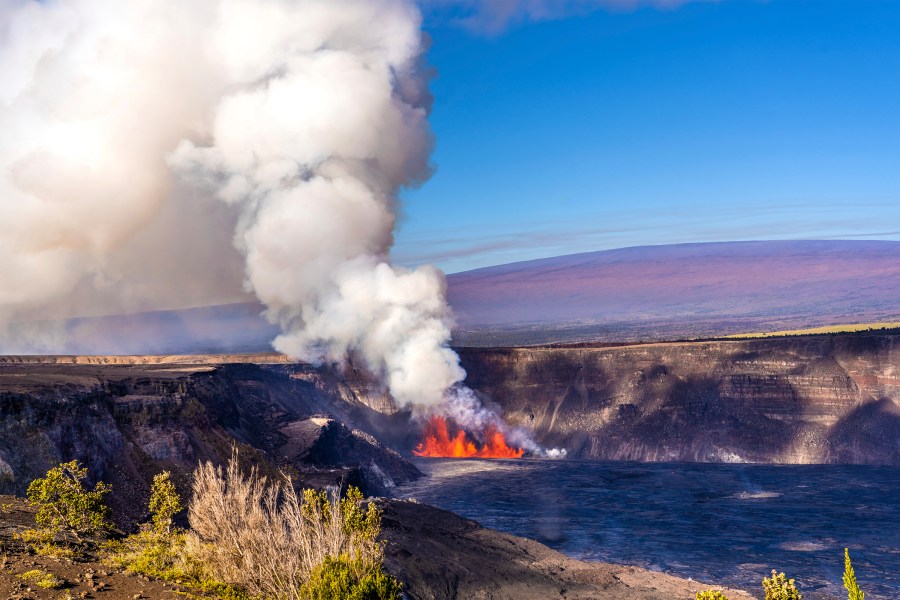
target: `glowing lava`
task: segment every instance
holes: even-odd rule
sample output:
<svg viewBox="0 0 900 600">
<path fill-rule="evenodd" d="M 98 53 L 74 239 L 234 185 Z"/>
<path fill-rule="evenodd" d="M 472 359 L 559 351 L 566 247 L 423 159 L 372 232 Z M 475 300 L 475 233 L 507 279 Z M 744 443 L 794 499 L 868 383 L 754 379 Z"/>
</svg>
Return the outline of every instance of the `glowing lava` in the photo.
<svg viewBox="0 0 900 600">
<path fill-rule="evenodd" d="M 439 416 L 434 416 L 429 419 L 424 432 L 424 441 L 419 444 L 413 452 L 416 456 L 429 457 L 464 458 L 520 458 L 525 451 L 508 445 L 503 434 L 490 424 L 485 430 L 484 435 L 485 443 L 480 446 L 468 437 L 467 433 L 461 429 L 451 438 L 449 433 L 447 420 Z"/>
</svg>

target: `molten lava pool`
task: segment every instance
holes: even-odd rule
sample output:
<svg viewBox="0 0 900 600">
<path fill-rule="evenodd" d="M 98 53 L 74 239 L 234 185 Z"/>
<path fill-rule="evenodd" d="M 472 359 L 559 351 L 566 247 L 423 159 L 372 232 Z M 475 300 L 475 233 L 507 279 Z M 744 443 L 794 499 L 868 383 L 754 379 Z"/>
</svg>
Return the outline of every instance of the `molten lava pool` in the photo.
<svg viewBox="0 0 900 600">
<path fill-rule="evenodd" d="M 520 458 L 524 453 L 523 449 L 512 447 L 508 444 L 502 432 L 492 425 L 487 426 L 483 433 L 483 442 L 479 443 L 461 428 L 457 428 L 455 435 L 451 436 L 448 420 L 440 416 L 432 416 L 425 427 L 423 441 L 417 445 L 413 452 L 416 456 L 438 458 Z"/>
</svg>

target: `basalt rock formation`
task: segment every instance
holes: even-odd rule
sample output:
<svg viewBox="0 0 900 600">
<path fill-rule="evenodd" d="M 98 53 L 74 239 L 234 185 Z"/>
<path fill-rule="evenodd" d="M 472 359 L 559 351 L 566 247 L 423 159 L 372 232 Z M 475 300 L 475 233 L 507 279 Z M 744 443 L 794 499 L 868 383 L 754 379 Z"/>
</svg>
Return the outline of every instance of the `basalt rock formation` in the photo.
<svg viewBox="0 0 900 600">
<path fill-rule="evenodd" d="M 398 574 L 404 584 L 404 594 L 411 600 L 544 600 L 554 598 L 562 600 L 693 600 L 698 592 L 712 586 L 634 567 L 580 561 L 566 556 L 535 541 L 483 528 L 476 523 L 446 511 L 414 502 L 391 500 L 380 503 L 383 510 L 382 533 L 386 539 L 385 564 L 389 571 Z M 739 590 L 724 590 L 732 600 L 751 600 L 751 595 Z"/>
<path fill-rule="evenodd" d="M 650 344 L 618 347 L 582 346 L 485 349 L 460 349 L 468 384 L 498 405 L 508 423 L 529 429 L 537 441 L 547 446 L 567 448 L 570 457 L 601 460 L 797 463 L 835 463 L 900 464 L 900 334 L 865 333 L 764 339 Z"/>
<path fill-rule="evenodd" d="M 203 357 L 78 359 L 0 357 L 0 493 L 23 494 L 29 482 L 60 462 L 77 459 L 87 466 L 93 477 L 113 484 L 113 511 L 127 519 L 141 518 L 137 507 L 144 507 L 153 475 L 163 469 L 171 469 L 184 489 L 188 486 L 188 474 L 201 460 L 226 461 L 235 447 L 244 462 L 275 478 L 286 472 L 298 485 L 355 484 L 371 494 L 384 494 L 393 484 L 409 481 L 422 475 L 413 465 L 375 439 L 383 430 L 398 429 L 391 420 L 407 417 L 381 414 L 360 401 L 341 373 L 327 369 L 287 363 L 280 357 L 256 357 L 257 362 L 270 358 L 276 364 L 211 364 Z M 224 357 L 215 360 L 246 360 L 250 357 Z"/>
</svg>

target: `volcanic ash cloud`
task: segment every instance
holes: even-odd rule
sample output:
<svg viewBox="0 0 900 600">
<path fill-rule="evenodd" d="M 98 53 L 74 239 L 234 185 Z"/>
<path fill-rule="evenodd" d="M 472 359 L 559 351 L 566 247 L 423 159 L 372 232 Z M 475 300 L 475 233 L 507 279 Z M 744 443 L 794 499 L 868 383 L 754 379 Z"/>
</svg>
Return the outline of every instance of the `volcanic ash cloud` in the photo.
<svg viewBox="0 0 900 600">
<path fill-rule="evenodd" d="M 274 341 L 277 350 L 306 359 L 342 359 L 349 350 L 359 353 L 374 372 L 382 377 L 399 403 L 440 403 L 446 390 L 464 377 L 456 356 L 447 346 L 450 335 L 442 274 L 429 266 L 410 271 L 393 268 L 385 260 L 392 241 L 397 190 L 427 176 L 430 136 L 426 120 L 428 95 L 421 67 L 421 35 L 418 13 L 405 3 L 319 3 L 295 5 L 252 3 L 232 5 L 221 14 L 213 36 L 229 92 L 215 105 L 206 140 L 183 142 L 171 157 L 171 164 L 183 172 L 214 184 L 219 198 L 239 206 L 242 215 L 235 240 L 246 259 L 247 284 L 267 306 L 269 318 L 280 324 L 284 333 Z M 247 31 L 245 23 L 267 23 L 263 32 Z"/>
<path fill-rule="evenodd" d="M 233 243 L 244 260 L 244 288 L 266 304 L 266 314 L 283 332 L 274 342 L 276 349 L 306 360 L 343 360 L 348 352 L 357 353 L 386 384 L 399 404 L 436 404 L 465 376 L 448 344 L 450 333 L 442 273 L 433 268 L 399 269 L 388 264 L 398 190 L 427 178 L 431 137 L 427 122 L 429 100 L 419 14 L 412 2 L 365 0 L 201 0 L 189 3 L 154 0 L 61 0 L 50 3 L 9 0 L 0 3 L 0 125 L 5 133 L 0 144 L 0 276 L 0 319 L 47 304 L 85 287 L 116 295 L 108 274 L 119 253 L 150 227 L 152 220 L 198 194 L 217 198 L 233 217 Z M 222 236 L 221 219 L 196 220 L 189 240 L 166 239 L 163 227 L 158 240 L 160 249 Z M 140 272 L 143 255 L 122 272 Z"/>
</svg>

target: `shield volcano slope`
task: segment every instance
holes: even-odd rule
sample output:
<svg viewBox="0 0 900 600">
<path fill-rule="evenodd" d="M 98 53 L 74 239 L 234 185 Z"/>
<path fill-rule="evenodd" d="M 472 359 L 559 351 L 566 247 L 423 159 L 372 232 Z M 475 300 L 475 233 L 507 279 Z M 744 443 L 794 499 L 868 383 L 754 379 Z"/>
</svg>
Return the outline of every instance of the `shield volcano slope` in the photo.
<svg viewBox="0 0 900 600">
<path fill-rule="evenodd" d="M 501 265 L 448 276 L 448 296 L 458 321 L 453 343 L 465 346 L 499 346 L 599 340 L 611 342 L 684 339 L 758 331 L 791 330 L 814 326 L 899 320 L 900 308 L 895 291 L 900 287 L 900 241 L 767 241 L 646 246 L 572 255 Z"/>
</svg>

